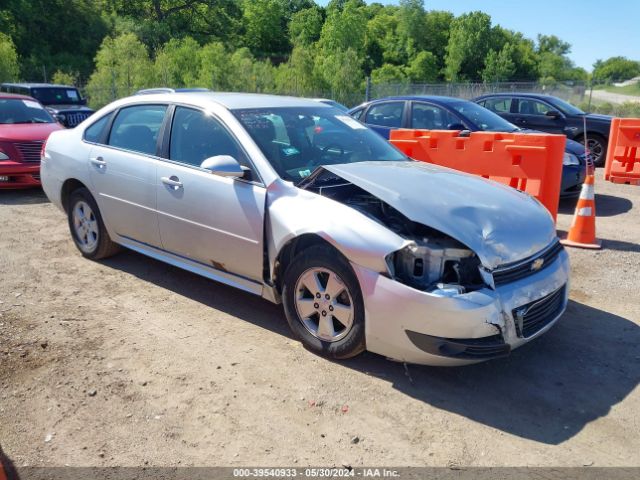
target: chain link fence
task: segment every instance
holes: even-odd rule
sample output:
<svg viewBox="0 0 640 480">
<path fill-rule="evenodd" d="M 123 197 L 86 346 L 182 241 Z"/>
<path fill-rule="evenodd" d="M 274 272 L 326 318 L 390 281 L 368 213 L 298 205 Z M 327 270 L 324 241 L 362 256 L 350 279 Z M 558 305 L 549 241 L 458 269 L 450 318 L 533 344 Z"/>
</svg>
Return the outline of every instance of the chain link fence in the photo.
<svg viewBox="0 0 640 480">
<path fill-rule="evenodd" d="M 508 92 L 523 92 L 548 94 L 559 97 L 576 105 L 590 104 L 590 89 L 584 84 L 577 83 L 571 84 L 565 84 L 559 83 L 551 85 L 534 82 L 469 83 L 448 83 L 426 84 L 392 83 L 378 84 L 368 82 L 360 89 L 349 91 L 326 91 L 320 90 L 307 92 L 278 90 L 272 91 L 246 92 L 250 93 L 267 93 L 283 95 L 303 96 L 309 98 L 327 98 L 336 100 L 348 106 L 353 107 L 365 101 L 392 96 L 407 95 L 428 95 L 447 96 L 465 99 L 470 99 L 487 93 Z M 81 88 L 82 93 L 88 98 L 89 105 L 93 107 L 100 107 L 110 102 L 126 96 L 132 95 L 139 90 L 147 88 L 155 88 L 159 86 L 133 87 L 120 85 L 116 87 L 89 91 L 85 88 Z"/>
</svg>

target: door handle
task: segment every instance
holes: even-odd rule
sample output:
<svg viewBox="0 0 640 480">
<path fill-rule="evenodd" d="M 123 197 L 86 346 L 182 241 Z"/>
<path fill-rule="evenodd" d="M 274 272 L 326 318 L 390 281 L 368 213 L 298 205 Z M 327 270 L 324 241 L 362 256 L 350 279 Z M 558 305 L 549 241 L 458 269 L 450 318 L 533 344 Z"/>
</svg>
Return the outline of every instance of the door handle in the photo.
<svg viewBox="0 0 640 480">
<path fill-rule="evenodd" d="M 98 157 L 90 158 L 90 162 L 100 168 L 104 168 L 106 165 L 106 161 L 104 161 L 103 157 L 99 156 Z"/>
<path fill-rule="evenodd" d="M 161 181 L 166 185 L 171 187 L 172 189 L 177 190 L 183 187 L 183 183 L 179 181 L 179 178 L 175 176 L 170 176 L 172 177 L 161 177 Z"/>
</svg>

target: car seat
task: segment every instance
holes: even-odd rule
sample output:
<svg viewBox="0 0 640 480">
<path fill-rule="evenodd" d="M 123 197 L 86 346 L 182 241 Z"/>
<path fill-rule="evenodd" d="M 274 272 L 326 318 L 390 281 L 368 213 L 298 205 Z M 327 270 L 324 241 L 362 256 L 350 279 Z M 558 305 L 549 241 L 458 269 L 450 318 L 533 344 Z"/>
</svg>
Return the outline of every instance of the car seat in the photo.
<svg viewBox="0 0 640 480">
<path fill-rule="evenodd" d="M 122 148 L 152 155 L 156 155 L 156 140 L 152 131 L 147 125 L 131 125 L 123 128 L 121 132 L 117 133 L 111 140 L 110 144 L 114 146 Z"/>
</svg>

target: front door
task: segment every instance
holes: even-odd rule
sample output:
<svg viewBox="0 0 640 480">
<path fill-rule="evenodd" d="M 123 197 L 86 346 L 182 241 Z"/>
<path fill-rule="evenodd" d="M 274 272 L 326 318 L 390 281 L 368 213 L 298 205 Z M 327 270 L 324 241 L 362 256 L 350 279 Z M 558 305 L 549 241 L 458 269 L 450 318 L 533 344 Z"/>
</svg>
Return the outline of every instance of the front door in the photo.
<svg viewBox="0 0 640 480">
<path fill-rule="evenodd" d="M 566 120 L 562 114 L 548 103 L 532 98 L 526 98 L 522 97 L 518 99 L 517 107 L 518 111 L 516 116 L 519 120 L 517 125 L 523 128 L 537 130 L 544 132 L 558 134 L 565 134 L 564 129 L 566 125 Z M 559 112 L 559 116 L 554 117 L 546 114 L 551 111 Z"/>
<path fill-rule="evenodd" d="M 158 135 L 167 109 L 167 105 L 140 105 L 121 109 L 115 118 L 105 145 L 98 144 L 92 147 L 89 160 L 90 176 L 98 205 L 110 230 L 118 235 L 155 246 L 161 246 L 156 211 L 156 175 Z"/>
<path fill-rule="evenodd" d="M 235 139 L 218 119 L 202 111 L 178 106 L 175 111 L 171 129 L 169 146 L 166 153 L 167 159 L 158 163 L 157 176 L 157 207 L 161 240 L 165 250 L 213 268 L 257 281 L 262 280 L 263 266 L 263 229 L 266 189 L 260 184 L 251 180 L 251 171 L 247 170 L 247 177 L 243 179 L 218 176 L 200 167 L 203 160 L 216 155 L 230 155 L 246 167 L 250 167 L 247 157 Z"/>
</svg>

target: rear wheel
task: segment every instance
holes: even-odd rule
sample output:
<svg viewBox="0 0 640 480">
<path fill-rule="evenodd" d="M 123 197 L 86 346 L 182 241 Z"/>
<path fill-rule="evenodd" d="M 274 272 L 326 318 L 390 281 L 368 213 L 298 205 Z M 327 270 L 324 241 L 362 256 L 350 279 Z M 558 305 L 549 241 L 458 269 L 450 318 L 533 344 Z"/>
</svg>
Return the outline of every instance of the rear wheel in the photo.
<svg viewBox="0 0 640 480">
<path fill-rule="evenodd" d="M 84 257 L 96 260 L 109 257 L 120 251 L 120 247 L 111 240 L 106 230 L 96 203 L 93 197 L 86 188 L 81 188 L 72 192 L 69 199 L 68 209 L 68 219 L 70 231 L 73 239 L 76 246 Z"/>
<path fill-rule="evenodd" d="M 327 246 L 313 246 L 296 256 L 285 273 L 283 291 L 283 302 L 287 320 L 295 336 L 311 351 L 335 359 L 351 358 L 365 350 L 364 324 L 364 308 L 361 291 L 356 277 L 346 259 L 333 249 Z"/>
<path fill-rule="evenodd" d="M 607 146 L 607 142 L 605 138 L 597 134 L 587 134 L 588 145 L 588 149 L 592 157 L 595 166 L 604 166 L 606 158 Z M 578 140 L 580 143 L 585 144 L 584 136 Z"/>
</svg>

